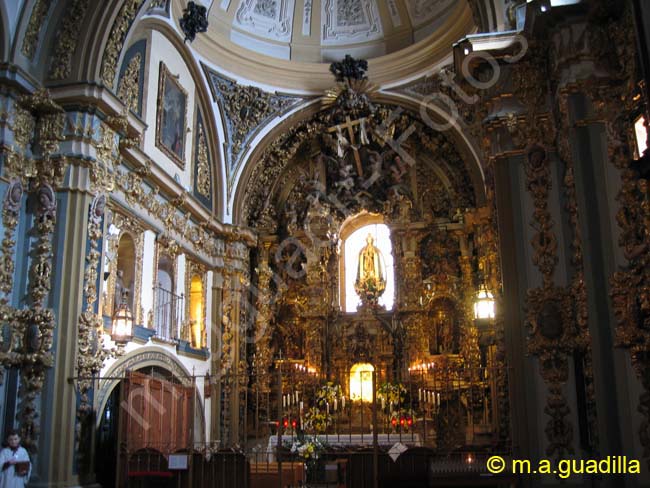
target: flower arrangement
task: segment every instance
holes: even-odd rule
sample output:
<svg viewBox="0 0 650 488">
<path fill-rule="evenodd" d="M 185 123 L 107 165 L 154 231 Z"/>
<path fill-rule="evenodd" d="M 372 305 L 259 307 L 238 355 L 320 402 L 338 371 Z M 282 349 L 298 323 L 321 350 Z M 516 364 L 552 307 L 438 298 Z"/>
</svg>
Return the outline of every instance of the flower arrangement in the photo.
<svg viewBox="0 0 650 488">
<path fill-rule="evenodd" d="M 327 447 L 315 436 L 307 437 L 303 435 L 299 435 L 296 440 L 292 443 L 289 442 L 285 443 L 285 447 L 289 448 L 291 453 L 296 456 L 305 463 L 308 478 L 316 476 L 322 465 L 319 460 Z"/>
<path fill-rule="evenodd" d="M 305 422 L 304 425 L 306 431 L 310 431 L 317 434 L 326 432 L 328 427 L 332 425 L 333 421 L 332 412 L 336 410 L 337 401 L 342 396 L 342 390 L 340 385 L 336 385 L 331 382 L 327 382 L 316 391 L 315 398 L 315 405 L 307 410 L 304 417 Z"/>
<path fill-rule="evenodd" d="M 406 407 L 406 397 L 407 389 L 402 383 L 394 383 L 384 382 L 377 390 L 377 396 L 381 403 L 381 410 L 386 416 L 393 430 L 396 431 L 398 427 L 403 431 L 407 431 L 412 427 L 414 415 L 412 411 Z"/>
<path fill-rule="evenodd" d="M 318 460 L 325 448 L 322 442 L 315 436 L 308 437 L 302 436 L 294 441 L 290 448 L 291 453 L 295 454 L 307 463 L 309 463 Z"/>
<path fill-rule="evenodd" d="M 329 425 L 331 425 L 332 421 L 331 415 L 325 411 L 326 412 L 321 411 L 318 407 L 312 407 L 305 413 L 305 430 L 311 431 L 315 433 L 324 433 Z"/>
<path fill-rule="evenodd" d="M 316 393 L 316 405 L 321 408 L 326 408 L 327 404 L 333 405 L 335 400 L 341 397 L 342 393 L 342 390 L 340 385 L 330 382 L 326 382 Z"/>
<path fill-rule="evenodd" d="M 388 413 L 395 413 L 405 401 L 407 391 L 404 385 L 400 383 L 396 383 L 384 382 L 377 390 L 377 396 L 382 405 L 382 410 L 386 411 L 386 407 L 388 407 Z"/>
</svg>

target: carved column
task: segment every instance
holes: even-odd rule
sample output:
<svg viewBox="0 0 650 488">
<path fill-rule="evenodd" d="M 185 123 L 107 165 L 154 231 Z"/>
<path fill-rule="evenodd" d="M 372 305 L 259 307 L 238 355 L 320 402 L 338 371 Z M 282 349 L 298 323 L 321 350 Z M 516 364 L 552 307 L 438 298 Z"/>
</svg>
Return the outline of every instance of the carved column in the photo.
<svg viewBox="0 0 650 488">
<path fill-rule="evenodd" d="M 211 340 L 211 370 L 210 391 L 211 395 L 210 414 L 211 418 L 210 427 L 210 440 L 214 442 L 223 439 L 221 418 L 223 405 L 221 401 L 223 384 L 222 369 L 222 363 L 223 345 L 224 311 L 223 300 L 224 294 L 223 289 L 226 282 L 223 269 L 218 268 L 213 270 L 213 281 L 211 289 L 212 296 L 211 307 L 212 305 L 211 314 L 212 319 L 210 328 Z"/>
<path fill-rule="evenodd" d="M 328 315 L 332 298 L 328 278 L 328 265 L 332 250 L 328 240 L 323 240 L 319 246 L 312 248 L 306 247 L 306 285 L 307 303 L 300 315 L 306 320 L 305 327 L 305 358 L 308 363 L 319 367 L 322 373 L 326 373 L 327 367 L 325 355 L 325 335 Z"/>
<path fill-rule="evenodd" d="M 461 253 L 459 264 L 461 272 L 462 288 L 461 316 L 459 318 L 462 322 L 460 352 L 464 359 L 467 366 L 474 369 L 473 375 L 478 375 L 478 368 L 481 364 L 481 360 L 479 344 L 479 333 L 473 322 L 473 307 L 476 286 L 474 282 L 474 277 L 472 269 L 472 256 L 470 255 L 468 237 L 464 231 L 455 232 L 455 236 L 458 240 Z"/>
<path fill-rule="evenodd" d="M 475 113 L 487 112 L 481 132 L 487 163 L 486 174 L 491 175 L 487 185 L 489 203 L 498 209 L 504 284 L 503 299 L 498 292 L 498 277 L 485 275 L 500 308 L 505 308 L 504 327 L 510 358 L 509 364 L 514 369 L 511 399 L 520 406 L 513 420 L 518 443 L 524 456 L 564 457 L 573 453 L 575 444 L 576 413 L 569 408 L 570 388 L 575 386 L 570 374 L 573 352 L 584 341 L 575 321 L 573 296 L 566 285 L 566 269 L 558 265 L 560 246 L 564 245 L 561 223 L 562 213 L 552 191 L 557 165 L 554 155 L 556 129 L 549 104 L 548 75 L 548 46 L 542 36 L 528 37 L 525 55 L 515 63 L 501 56 L 499 78 L 480 94 L 482 101 Z M 537 358 L 538 372 L 548 392 L 541 399 L 532 379 L 535 368 L 525 356 L 526 351 Z M 541 402 L 547 421 L 543 433 L 528 433 Z M 527 338 L 520 326 L 524 312 L 531 330 Z M 533 440 L 541 434 L 545 436 L 544 452 L 536 453 L 540 446 Z M 521 259 L 531 242 L 533 247 L 531 263 Z M 475 77 L 484 67 L 486 76 L 492 71 L 486 66 L 476 68 Z M 523 216 L 512 209 L 524 208 Z M 493 263 L 486 259 L 483 264 L 492 267 Z M 497 317 L 498 329 L 503 318 Z M 528 287 L 526 296 L 521 292 Z"/>
<path fill-rule="evenodd" d="M 248 306 L 248 294 L 250 287 L 248 272 L 248 249 L 244 242 L 233 241 L 226 244 L 226 259 L 224 274 L 222 328 L 222 348 L 220 373 L 222 380 L 223 395 L 222 416 L 222 444 L 227 445 L 241 444 L 244 433 L 242 427 L 245 390 L 248 380 L 246 361 L 247 334 L 249 313 Z"/>
<path fill-rule="evenodd" d="M 258 279 L 257 286 L 257 297 L 255 314 L 255 328 L 253 342 L 255 348 L 254 371 L 256 378 L 257 389 L 260 394 L 267 394 L 270 390 L 270 369 L 272 360 L 272 356 L 270 348 L 271 332 L 270 324 L 271 316 L 271 288 L 272 271 L 269 265 L 269 255 L 272 242 L 267 241 L 262 243 L 259 253 L 259 259 L 257 275 Z"/>
<path fill-rule="evenodd" d="M 428 342 L 424 327 L 426 318 L 420 303 L 423 291 L 422 286 L 422 264 L 419 249 L 419 244 L 424 234 L 422 231 L 401 226 L 397 223 L 390 225 L 395 275 L 395 309 L 399 314 L 405 336 L 400 343 L 409 345 L 409 350 L 400 351 L 401 359 L 411 363 L 425 358 L 428 354 Z M 397 373 L 403 374 L 404 370 Z M 402 365 L 408 368 L 408 364 Z"/>
</svg>

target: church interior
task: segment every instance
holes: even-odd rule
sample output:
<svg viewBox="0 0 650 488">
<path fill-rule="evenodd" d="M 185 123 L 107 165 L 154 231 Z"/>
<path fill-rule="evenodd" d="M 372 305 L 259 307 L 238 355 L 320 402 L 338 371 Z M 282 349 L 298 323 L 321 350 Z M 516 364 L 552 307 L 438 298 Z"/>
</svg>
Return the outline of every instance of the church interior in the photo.
<svg viewBox="0 0 650 488">
<path fill-rule="evenodd" d="M 650 58 L 650 2 L 637 0 L 1 0 L 0 9 L 0 435 L 16 431 L 30 458 L 28 475 L 0 465 L 1 487 L 326 487 L 541 486 L 650 487 L 650 151 L 648 145 Z"/>
</svg>

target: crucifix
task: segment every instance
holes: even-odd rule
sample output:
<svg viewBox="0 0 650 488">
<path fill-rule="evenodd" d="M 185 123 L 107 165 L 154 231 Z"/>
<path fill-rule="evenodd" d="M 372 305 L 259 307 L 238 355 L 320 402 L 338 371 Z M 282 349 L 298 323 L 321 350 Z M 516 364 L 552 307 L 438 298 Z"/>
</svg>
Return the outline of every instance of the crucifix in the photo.
<svg viewBox="0 0 650 488">
<path fill-rule="evenodd" d="M 354 133 L 353 129 L 355 126 L 363 124 L 365 122 L 365 118 L 360 119 L 352 121 L 349 116 L 346 116 L 345 123 L 339 124 L 327 130 L 331 133 L 340 131 L 342 129 L 347 129 L 348 134 L 350 141 L 350 145 L 353 151 L 359 177 L 363 177 L 363 172 L 360 155 L 358 151 L 359 147 L 354 144 Z M 362 127 L 362 131 L 366 129 Z"/>
</svg>

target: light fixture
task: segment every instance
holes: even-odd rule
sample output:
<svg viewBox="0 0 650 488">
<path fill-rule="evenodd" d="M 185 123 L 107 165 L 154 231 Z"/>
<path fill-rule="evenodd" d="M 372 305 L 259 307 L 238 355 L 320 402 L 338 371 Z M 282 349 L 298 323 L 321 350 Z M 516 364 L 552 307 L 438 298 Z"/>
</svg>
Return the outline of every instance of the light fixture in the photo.
<svg viewBox="0 0 650 488">
<path fill-rule="evenodd" d="M 127 301 L 128 295 L 128 290 L 123 290 L 121 302 L 114 315 L 113 314 L 112 324 L 111 339 L 119 345 L 123 345 L 129 342 L 133 337 L 133 317 Z"/>
<path fill-rule="evenodd" d="M 493 319 L 495 316 L 495 303 L 494 298 L 486 286 L 484 282 L 479 287 L 474 305 L 474 317 L 478 320 Z"/>
</svg>

